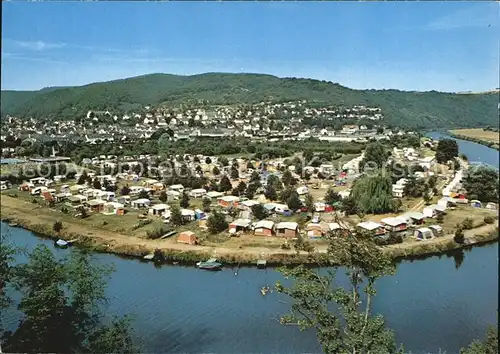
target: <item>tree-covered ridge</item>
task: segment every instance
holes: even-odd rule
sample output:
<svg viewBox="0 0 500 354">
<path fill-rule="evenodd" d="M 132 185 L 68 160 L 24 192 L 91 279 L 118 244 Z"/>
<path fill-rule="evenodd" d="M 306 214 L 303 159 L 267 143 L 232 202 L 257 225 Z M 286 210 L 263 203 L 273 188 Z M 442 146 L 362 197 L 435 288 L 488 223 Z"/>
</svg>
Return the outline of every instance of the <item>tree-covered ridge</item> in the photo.
<svg viewBox="0 0 500 354">
<path fill-rule="evenodd" d="M 146 105 L 157 105 L 164 103 L 175 105 L 188 102 L 207 102 L 211 104 L 250 104 L 265 101 L 277 101 L 306 100 L 310 102 L 344 106 L 363 105 L 381 107 L 388 124 L 419 128 L 493 126 L 498 126 L 498 97 L 495 93 L 475 94 L 459 94 L 432 92 L 407 92 L 395 90 L 353 90 L 331 82 L 308 79 L 284 78 L 260 74 L 242 74 L 208 73 L 198 75 L 186 76 L 163 74 L 154 74 L 76 87 L 50 88 L 34 92 L 20 91 L 1 91 L 2 117 L 7 114 L 22 117 L 38 117 L 64 119 L 71 119 L 85 114 L 89 110 L 108 110 L 114 113 L 123 113 L 138 110 Z"/>
</svg>

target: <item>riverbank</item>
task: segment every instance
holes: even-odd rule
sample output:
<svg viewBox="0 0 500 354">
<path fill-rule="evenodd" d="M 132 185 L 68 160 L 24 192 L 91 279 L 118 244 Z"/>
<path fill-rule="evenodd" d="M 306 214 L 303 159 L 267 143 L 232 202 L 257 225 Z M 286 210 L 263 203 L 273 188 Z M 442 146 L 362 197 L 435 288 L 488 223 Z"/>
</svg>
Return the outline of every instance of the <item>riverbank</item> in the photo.
<svg viewBox="0 0 500 354">
<path fill-rule="evenodd" d="M 265 258 L 270 266 L 277 265 L 310 264 L 317 263 L 319 257 L 326 256 L 327 244 L 316 245 L 316 253 L 314 257 L 304 251 L 297 254 L 295 250 L 273 249 L 260 247 L 236 249 L 214 246 L 195 246 L 148 239 L 104 230 L 96 226 L 87 225 L 83 227 L 75 222 L 69 222 L 65 218 L 61 232 L 54 232 L 52 225 L 58 218 L 53 215 L 53 211 L 35 204 L 8 197 L 2 197 L 1 217 L 3 221 L 16 224 L 20 227 L 47 238 L 56 239 L 74 240 L 74 244 L 96 252 L 111 253 L 127 257 L 141 258 L 156 251 L 162 262 L 177 262 L 188 265 L 215 256 L 226 264 L 255 265 L 258 258 Z M 470 246 L 491 242 L 498 240 L 498 230 L 495 224 L 487 224 L 465 231 L 466 244 L 458 244 L 453 241 L 453 235 L 448 235 L 424 241 L 411 241 L 383 247 L 384 252 L 388 253 L 393 259 L 412 259 L 440 254 Z"/>
<path fill-rule="evenodd" d="M 486 131 L 482 129 L 460 129 L 456 130 L 449 130 L 447 133 L 452 137 L 463 140 L 469 141 L 483 145 L 493 149 L 500 150 L 499 139 L 499 133 L 492 131 Z"/>
</svg>

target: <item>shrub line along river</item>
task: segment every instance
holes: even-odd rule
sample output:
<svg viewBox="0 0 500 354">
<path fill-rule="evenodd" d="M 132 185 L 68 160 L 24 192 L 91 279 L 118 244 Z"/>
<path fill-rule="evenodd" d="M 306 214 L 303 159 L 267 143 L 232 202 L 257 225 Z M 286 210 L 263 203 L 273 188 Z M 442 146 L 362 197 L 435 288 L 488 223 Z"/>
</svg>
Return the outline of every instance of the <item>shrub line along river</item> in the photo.
<svg viewBox="0 0 500 354">
<path fill-rule="evenodd" d="M 282 277 L 274 269 L 260 270 L 253 268 L 241 268 L 236 277 L 233 271 L 207 272 L 190 267 L 170 266 L 155 267 L 151 264 L 107 254 L 96 254 L 94 258 L 97 263 L 114 264 L 116 269 L 109 282 L 107 292 L 110 299 L 107 316 L 133 314 L 134 326 L 146 352 L 168 353 L 287 353 L 320 352 L 314 332 L 309 331 L 301 332 L 296 326 L 281 326 L 276 320 L 290 308 L 276 292 L 262 297 L 260 287 L 273 284 Z M 390 327 L 395 331 L 397 341 L 404 343 L 406 350 L 415 353 L 437 353 L 440 349 L 450 353 L 455 353 L 474 339 L 484 336 L 487 326 L 497 324 L 498 266 L 498 242 L 460 253 L 454 257 L 432 257 L 425 260 L 400 262 L 395 275 L 381 279 L 377 284 L 377 295 L 374 302 L 374 312 L 384 315 Z M 70 251 L 53 248 L 53 241 L 40 239 L 31 232 L 2 223 L 1 233 L 9 233 L 13 242 L 30 250 L 40 243 L 45 244 L 62 258 Z M 459 140 L 460 151 L 466 154 L 471 162 L 481 162 L 498 166 L 498 152 L 476 143 Z M 13 310 L 1 313 L 3 325 L 8 328 L 16 325 L 19 314 Z M 430 133 L 431 137 L 440 137 L 435 133 Z M 19 256 L 20 262 L 25 256 Z"/>
</svg>

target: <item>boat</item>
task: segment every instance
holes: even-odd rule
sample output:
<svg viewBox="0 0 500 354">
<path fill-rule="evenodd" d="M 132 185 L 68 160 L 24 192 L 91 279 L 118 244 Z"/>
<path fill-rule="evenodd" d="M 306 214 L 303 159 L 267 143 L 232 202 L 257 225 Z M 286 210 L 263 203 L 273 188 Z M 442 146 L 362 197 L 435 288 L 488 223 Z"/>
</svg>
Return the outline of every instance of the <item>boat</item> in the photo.
<svg viewBox="0 0 500 354">
<path fill-rule="evenodd" d="M 8 224 L 10 227 L 16 227 L 19 225 L 16 223 L 12 222 Z"/>
<path fill-rule="evenodd" d="M 55 242 L 55 245 L 60 248 L 65 248 L 69 246 L 70 244 L 70 243 L 64 240 L 60 239 Z"/>
<path fill-rule="evenodd" d="M 257 262 L 257 268 L 260 269 L 265 269 L 267 265 L 267 261 L 262 259 L 259 259 Z"/>
<path fill-rule="evenodd" d="M 200 261 L 196 263 L 196 266 L 199 267 L 201 263 L 217 262 L 217 258 L 211 258 L 206 261 Z"/>
<path fill-rule="evenodd" d="M 145 260 L 149 261 L 153 260 L 155 256 L 154 253 L 153 253 L 146 255 L 142 258 Z"/>
<path fill-rule="evenodd" d="M 199 267 L 199 269 L 209 270 L 216 271 L 221 270 L 222 266 L 222 264 L 217 262 L 210 262 L 206 261 L 208 262 L 201 262 L 198 267 Z"/>
</svg>

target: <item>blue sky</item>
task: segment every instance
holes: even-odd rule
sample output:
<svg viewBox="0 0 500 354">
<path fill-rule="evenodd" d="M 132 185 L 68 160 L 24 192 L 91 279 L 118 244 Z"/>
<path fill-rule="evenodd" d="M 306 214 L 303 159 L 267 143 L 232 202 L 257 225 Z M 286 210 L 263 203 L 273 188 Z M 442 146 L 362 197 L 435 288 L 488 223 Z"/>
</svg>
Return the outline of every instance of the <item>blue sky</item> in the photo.
<svg viewBox="0 0 500 354">
<path fill-rule="evenodd" d="M 10 2 L 3 2 L 1 89 L 38 89 L 49 86 L 78 85 L 158 72 L 190 75 L 205 72 L 246 72 L 267 73 L 285 77 L 308 77 L 336 82 L 352 88 L 391 88 L 407 90 L 478 91 L 493 89 L 499 86 L 499 4 L 492 2 L 273 2 L 49 2 Z"/>
</svg>

